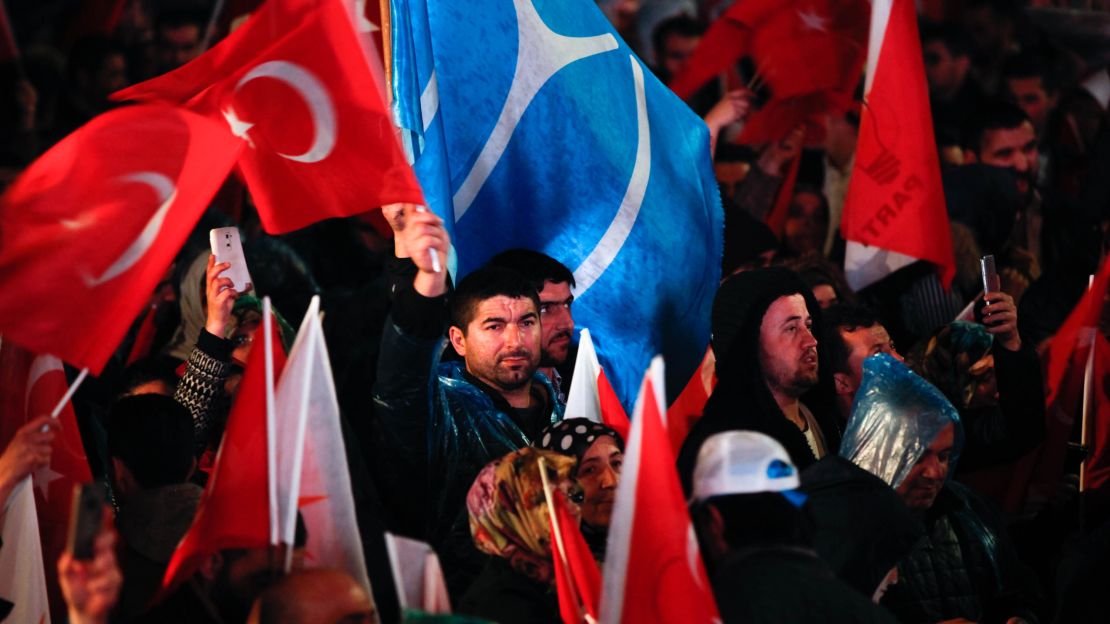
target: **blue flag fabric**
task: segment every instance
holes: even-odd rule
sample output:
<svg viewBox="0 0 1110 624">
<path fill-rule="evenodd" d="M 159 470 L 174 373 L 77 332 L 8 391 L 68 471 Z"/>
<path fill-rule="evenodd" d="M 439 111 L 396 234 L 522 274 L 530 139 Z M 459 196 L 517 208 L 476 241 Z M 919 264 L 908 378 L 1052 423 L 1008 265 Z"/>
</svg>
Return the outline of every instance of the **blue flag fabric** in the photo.
<svg viewBox="0 0 1110 624">
<path fill-rule="evenodd" d="M 655 354 L 665 355 L 669 396 L 677 396 L 699 364 L 708 344 L 711 302 L 719 280 L 723 219 L 704 123 L 636 58 L 591 0 L 477 0 L 470 2 L 392 1 L 393 92 L 396 118 L 408 136 L 415 167 L 431 209 L 445 220 L 455 248 L 459 277 L 478 267 L 499 251 L 520 246 L 548 253 L 573 271 L 576 279 L 575 323 L 592 330 L 601 362 L 627 410 L 633 405 L 642 374 Z"/>
</svg>

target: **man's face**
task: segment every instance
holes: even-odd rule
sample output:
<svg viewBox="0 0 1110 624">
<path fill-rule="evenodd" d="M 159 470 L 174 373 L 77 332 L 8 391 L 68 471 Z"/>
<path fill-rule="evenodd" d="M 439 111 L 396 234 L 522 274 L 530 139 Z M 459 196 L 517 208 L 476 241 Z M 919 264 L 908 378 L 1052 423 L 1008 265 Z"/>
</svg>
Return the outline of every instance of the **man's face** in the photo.
<svg viewBox="0 0 1110 624">
<path fill-rule="evenodd" d="M 824 244 L 828 225 L 828 216 L 820 196 L 809 192 L 802 192 L 795 195 L 791 200 L 784 226 L 784 242 L 789 249 L 799 255 L 821 250 Z"/>
<path fill-rule="evenodd" d="M 194 24 L 184 24 L 176 27 L 166 26 L 160 27 L 157 48 L 158 60 L 160 68 L 163 72 L 178 68 L 199 56 L 200 52 L 200 28 Z"/>
<path fill-rule="evenodd" d="M 499 295 L 477 303 L 474 316 L 468 325 L 465 334 L 455 327 L 450 330 L 452 344 L 458 353 L 464 357 L 468 371 L 485 383 L 497 389 L 508 391 L 519 389 L 529 382 L 539 365 L 541 346 L 541 332 L 538 312 L 532 300 L 525 298 L 515 298 Z"/>
<path fill-rule="evenodd" d="M 683 71 L 689 58 L 697 47 L 700 37 L 691 37 L 675 34 L 671 34 L 663 40 L 662 59 L 658 59 L 667 73 L 672 78 Z"/>
<path fill-rule="evenodd" d="M 623 463 L 623 454 L 612 437 L 606 435 L 598 438 L 587 450 L 578 466 L 576 478 L 583 490 L 584 498 L 580 507 L 583 521 L 594 527 L 609 527 L 616 491 Z"/>
<path fill-rule="evenodd" d="M 1049 96 L 1043 85 L 1041 77 L 1031 77 L 1029 78 L 1013 78 L 1007 79 L 1008 90 L 1014 101 L 1031 119 L 1036 133 L 1038 137 L 1043 136 L 1047 117 L 1055 105 L 1055 98 Z"/>
<path fill-rule="evenodd" d="M 853 394 L 861 383 L 863 361 L 867 358 L 880 353 L 886 353 L 901 361 L 905 360 L 897 351 L 892 340 L 884 326 L 877 324 L 866 328 L 856 328 L 850 332 L 844 328 L 840 328 L 840 334 L 845 343 L 849 347 L 848 364 L 849 374 L 837 378 L 837 388 Z"/>
<path fill-rule="evenodd" d="M 926 78 L 929 86 L 930 95 L 943 98 L 950 97 L 956 93 L 963 84 L 969 69 L 969 59 L 965 56 L 953 56 L 943 42 L 938 40 L 933 40 L 926 43 L 923 47 L 923 54 Z"/>
<path fill-rule="evenodd" d="M 896 491 L 911 510 L 926 510 L 931 507 L 944 484 L 948 473 L 950 456 L 954 445 L 954 425 L 950 424 L 938 433 L 924 454 L 917 462 L 903 481 L 897 486 Z"/>
<path fill-rule="evenodd" d="M 790 397 L 798 397 L 816 384 L 818 378 L 817 341 L 812 332 L 812 320 L 801 293 L 781 297 L 774 301 L 764 314 L 760 329 L 759 362 L 764 378 L 772 392 L 778 392 Z"/>
<path fill-rule="evenodd" d="M 989 165 L 1012 168 L 1018 175 L 1018 189 L 1023 195 L 1029 193 L 1032 187 L 1032 181 L 1036 179 L 1038 167 L 1038 150 L 1035 132 L 1031 123 L 1025 121 L 1017 128 L 989 130 L 984 133 L 978 156 L 980 162 Z"/>
<path fill-rule="evenodd" d="M 543 289 L 539 292 L 542 335 L 542 349 L 540 365 L 548 367 L 563 364 L 567 359 L 574 326 L 571 310 L 573 299 L 569 283 L 545 281 Z"/>
</svg>

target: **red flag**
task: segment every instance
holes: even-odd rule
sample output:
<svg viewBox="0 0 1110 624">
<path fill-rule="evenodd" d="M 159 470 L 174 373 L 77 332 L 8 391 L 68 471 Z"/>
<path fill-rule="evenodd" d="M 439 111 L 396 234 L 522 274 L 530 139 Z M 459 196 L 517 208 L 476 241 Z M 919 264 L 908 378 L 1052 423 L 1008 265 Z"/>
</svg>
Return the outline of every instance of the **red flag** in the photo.
<svg viewBox="0 0 1110 624">
<path fill-rule="evenodd" d="M 36 472 L 32 477 L 44 561 L 48 563 L 47 570 L 59 558 L 66 546 L 72 491 L 75 484 L 91 482 L 92 478 L 73 408 L 68 400 L 57 416 L 59 426 L 54 442 L 50 465 Z M 51 414 L 69 388 L 61 361 L 50 355 L 37 356 L 5 341 L 0 349 L 0 406 L 5 416 L 0 422 L 0 448 L 4 448 L 17 430 L 25 423 L 38 417 Z M 60 620 L 66 609 L 55 574 L 46 574 L 47 589 L 53 616 Z"/>
<path fill-rule="evenodd" d="M 703 415 L 704 408 L 716 384 L 715 369 L 715 358 L 711 347 L 709 347 L 701 364 L 675 401 L 667 410 L 667 427 L 673 453 L 677 456 L 688 433 L 693 426 Z"/>
<path fill-rule="evenodd" d="M 133 343 L 128 355 L 126 362 L 128 366 L 137 361 L 147 357 L 150 353 L 156 329 L 155 322 L 155 316 L 158 309 L 158 304 L 151 304 L 143 314 L 142 320 L 138 329 Z"/>
<path fill-rule="evenodd" d="M 579 519 L 570 513 L 563 492 L 555 490 L 548 499 L 553 505 L 550 511 L 552 518 L 551 524 L 554 568 L 561 616 L 565 624 L 578 624 L 584 621 L 583 614 L 587 614 L 595 623 L 598 619 L 601 588 L 601 577 L 595 560 L 579 528 Z"/>
<path fill-rule="evenodd" d="M 688 97 L 709 79 L 732 66 L 743 56 L 750 55 L 756 67 L 753 83 L 764 83 L 770 88 L 771 100 L 748 119 L 738 141 L 751 144 L 779 140 L 801 123 L 807 127 L 807 143 L 814 144 L 824 136 L 824 115 L 845 112 L 852 104 L 852 94 L 858 82 L 864 58 L 868 4 L 865 0 L 745 0 L 735 3 L 710 27 L 682 73 L 669 85 L 681 97 Z"/>
<path fill-rule="evenodd" d="M 947 286 L 956 272 L 935 142 L 913 0 L 875 0 L 873 4 L 866 90 L 855 160 L 844 207 L 841 231 L 847 243 L 845 271 L 850 286 L 856 291 L 915 261 L 924 259 L 936 265 L 942 282 Z"/>
<path fill-rule="evenodd" d="M 163 106 L 130 106 L 107 112 L 74 132 L 33 163 L 0 198 L 0 333 L 32 351 L 55 354 L 75 367 L 86 367 L 97 375 L 119 343 L 231 167 L 242 144 L 216 123 L 192 113 Z"/>
<path fill-rule="evenodd" d="M 245 139 L 249 146 L 240 156 L 239 165 L 256 204 L 264 228 L 271 233 L 285 233 L 326 218 L 352 216 L 393 202 L 425 203 L 416 177 L 404 156 L 383 97 L 383 79 L 372 68 L 381 64 L 352 24 L 352 17 L 339 0 L 328 0 L 305 7 L 305 0 L 297 0 L 291 7 L 279 2 L 265 3 L 240 30 L 191 63 L 175 71 L 117 93 L 116 98 L 156 99 L 185 104 L 196 111 L 225 120 L 235 135 Z"/>
<path fill-rule="evenodd" d="M 612 623 L 625 622 L 647 623 L 664 622 L 708 623 L 719 619 L 713 595 L 704 570 L 676 470 L 674 456 L 663 420 L 664 392 L 662 359 L 657 357 L 646 374 L 636 406 L 610 527 L 609 544 L 603 576 L 604 584 L 601 605 L 601 621 Z"/>
<path fill-rule="evenodd" d="M 271 543 L 271 517 L 268 458 L 267 390 L 265 347 L 251 350 L 235 402 L 228 417 L 227 425 L 213 471 L 203 494 L 192 524 L 174 552 L 163 579 L 163 590 L 171 590 L 192 575 L 207 556 L 224 549 L 265 548 Z M 284 367 L 286 356 L 279 340 L 271 339 L 273 347 L 273 379 L 278 379 Z"/>
</svg>

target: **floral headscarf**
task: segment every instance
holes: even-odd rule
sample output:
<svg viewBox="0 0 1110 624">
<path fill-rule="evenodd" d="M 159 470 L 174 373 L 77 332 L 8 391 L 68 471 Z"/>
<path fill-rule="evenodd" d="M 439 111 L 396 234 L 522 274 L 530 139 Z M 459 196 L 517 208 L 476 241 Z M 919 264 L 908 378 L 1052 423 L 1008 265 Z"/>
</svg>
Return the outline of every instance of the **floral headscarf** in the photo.
<svg viewBox="0 0 1110 624">
<path fill-rule="evenodd" d="M 556 485 L 568 479 L 576 463 L 574 458 L 547 451 L 526 447 L 487 464 L 476 478 L 467 495 L 470 529 L 476 548 L 488 554 L 506 559 L 515 571 L 546 584 L 553 581 L 549 516 L 539 468 L 539 459 L 543 458 L 547 468 L 549 482 Z"/>
<path fill-rule="evenodd" d="M 914 371 L 941 390 L 950 401 L 960 409 L 967 408 L 971 402 L 977 384 L 978 362 L 990 353 L 993 343 L 993 336 L 987 332 L 983 325 L 961 321 L 955 321 L 935 332 L 922 348 L 915 349 L 909 356 L 909 363 Z"/>
</svg>

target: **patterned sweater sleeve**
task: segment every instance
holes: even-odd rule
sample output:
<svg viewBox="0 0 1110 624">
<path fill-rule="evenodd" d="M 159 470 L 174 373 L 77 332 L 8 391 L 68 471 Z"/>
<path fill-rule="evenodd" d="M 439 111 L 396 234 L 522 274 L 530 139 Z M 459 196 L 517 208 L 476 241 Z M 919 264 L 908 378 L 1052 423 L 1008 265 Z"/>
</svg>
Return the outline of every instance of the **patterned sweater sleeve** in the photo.
<svg viewBox="0 0 1110 624">
<path fill-rule="evenodd" d="M 178 385 L 174 398 L 189 410 L 193 419 L 195 448 L 198 456 L 208 447 L 216 410 L 221 406 L 224 393 L 224 384 L 230 374 L 232 345 L 230 341 L 213 335 L 202 328 L 196 344 L 188 359 L 185 373 Z"/>
</svg>

